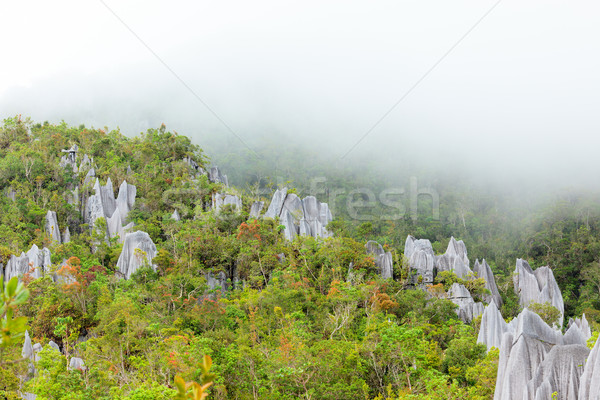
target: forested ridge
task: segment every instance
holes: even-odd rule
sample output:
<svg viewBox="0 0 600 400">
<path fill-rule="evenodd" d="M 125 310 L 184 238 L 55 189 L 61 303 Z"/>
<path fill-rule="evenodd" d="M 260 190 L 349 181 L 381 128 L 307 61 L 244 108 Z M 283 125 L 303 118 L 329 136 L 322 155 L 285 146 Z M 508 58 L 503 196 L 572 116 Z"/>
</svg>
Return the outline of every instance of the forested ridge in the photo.
<svg viewBox="0 0 600 400">
<path fill-rule="evenodd" d="M 502 316 L 509 322 L 523 309 L 513 288 L 514 260 L 524 257 L 534 268 L 549 265 L 565 300 L 565 320 L 585 314 L 594 332 L 600 329 L 600 203 L 597 194 L 564 192 L 527 202 L 464 184 L 458 179 L 438 181 L 425 173 L 420 184 L 434 186 L 439 194 L 439 219 L 431 216 L 432 205 L 428 197 L 421 199 L 416 217 L 407 212 L 399 218 L 355 219 L 348 211 L 349 192 L 362 185 L 378 193 L 390 183 L 368 172 L 360 174 L 354 169 L 332 168 L 328 161 L 316 157 L 304 168 L 306 154 L 295 149 L 220 157 L 220 167 L 237 186 L 208 179 L 211 161 L 198 145 L 164 126 L 130 137 L 114 130 L 37 123 L 17 117 L 6 119 L 0 129 L 0 265 L 35 246 L 51 252 L 51 266 L 39 277 L 23 273 L 18 289 L 5 283 L 1 312 L 3 334 L 0 344 L 0 398 L 16 399 L 26 392 L 40 399 L 172 399 L 177 395 L 176 376 L 187 382 L 208 383 L 205 354 L 211 358 L 209 399 L 492 399 L 495 387 L 499 352 L 476 342 L 481 316 L 466 324 L 458 318 L 456 305 L 441 294 L 460 279 L 450 274 L 439 274 L 431 288 L 414 289 L 403 249 L 407 235 L 430 240 L 437 255 L 443 253 L 453 236 L 467 244 L 470 260 L 485 258 L 493 270 L 503 303 Z M 95 179 L 103 184 L 109 179 L 118 186 L 125 181 L 137 189 L 135 202 L 122 225 L 132 222 L 135 230 L 147 233 L 157 249 L 151 265 L 143 265 L 125 280 L 116 264 L 125 247 L 120 237 L 106 236 L 108 221 L 85 222 L 85 198 L 92 193 Z M 289 192 L 309 194 L 314 175 L 327 175 L 323 193 L 315 193 L 322 203 L 333 199 L 334 219 L 327 226 L 332 238 L 301 236 L 285 241 L 279 219 L 248 217 L 254 201 L 269 202 L 282 174 Z M 393 257 L 393 279 L 381 279 L 374 257 L 364 250 L 367 240 L 377 240 Z M 76 145 L 80 156 L 88 155 L 95 178 L 88 181 L 89 168 L 75 170 L 60 164 L 65 151 Z M 46 227 L 47 211 L 56 211 L 58 227 L 69 229 L 70 241 L 58 244 Z M 45 346 L 33 363 L 22 355 L 26 329 L 31 341 Z M 215 195 L 226 192 L 241 198 L 243 206 L 214 208 Z M 476 279 L 464 283 L 476 299 L 487 294 Z M 377 216 L 389 214 L 389 208 L 377 203 L 367 210 Z M 222 272 L 228 282 L 216 286 L 208 281 Z M 85 361 L 84 368 L 68 368 L 73 356 Z M 541 308 L 538 313 L 552 321 L 552 310 Z M 329 196 L 336 188 L 341 194 L 334 198 Z M 57 343 L 59 352 L 47 344 Z"/>
</svg>

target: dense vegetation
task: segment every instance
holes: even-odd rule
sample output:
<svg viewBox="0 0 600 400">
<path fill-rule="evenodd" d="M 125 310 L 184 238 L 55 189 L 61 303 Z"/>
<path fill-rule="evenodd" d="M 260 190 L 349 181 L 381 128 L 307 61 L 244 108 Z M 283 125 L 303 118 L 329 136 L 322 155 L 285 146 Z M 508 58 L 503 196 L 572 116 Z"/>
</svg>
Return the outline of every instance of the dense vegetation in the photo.
<svg viewBox="0 0 600 400">
<path fill-rule="evenodd" d="M 239 214 L 228 208 L 216 214 L 206 207 L 212 193 L 226 189 L 203 178 L 194 179 L 183 157 L 189 157 L 206 168 L 209 159 L 188 139 L 163 127 L 129 138 L 116 131 L 34 123 L 17 117 L 5 120 L 0 130 L 0 188 L 4 194 L 14 192 L 16 200 L 0 195 L 0 264 L 34 244 L 51 248 L 53 263 L 77 278 L 77 282 L 54 283 L 49 275 L 37 280 L 22 277 L 30 298 L 9 308 L 26 319 L 32 340 L 46 345 L 51 339 L 62 347 L 64 354 L 43 349 L 35 378 L 25 383 L 22 390 L 37 394 L 39 399 L 172 399 L 176 394 L 174 379 L 177 374 L 186 381 L 204 382 L 203 355 L 212 357 L 214 378 L 209 398 L 220 399 L 449 399 L 492 399 L 498 354 L 476 343 L 478 320 L 467 326 L 457 318 L 454 304 L 432 293 L 408 289 L 401 251 L 407 234 L 431 239 L 437 252 L 443 252 L 451 234 L 466 241 L 472 259 L 485 257 L 496 272 L 506 304 L 502 312 L 509 319 L 520 310 L 510 280 L 515 257 L 527 257 L 533 266 L 551 264 L 565 298 L 567 316 L 585 313 L 596 323 L 600 321 L 600 217 L 597 203 L 582 196 L 508 213 L 511 206 L 504 198 L 487 197 L 448 182 L 440 186 L 440 220 L 429 218 L 424 210 L 415 220 L 408 214 L 398 220 L 353 221 L 344 207 L 336 207 L 335 220 L 329 226 L 336 236 L 325 240 L 302 238 L 286 243 L 275 220 L 248 220 L 249 203 L 259 198 L 268 201 L 273 187 L 266 157 L 254 166 L 249 158 L 237 157 L 247 175 L 237 191 L 243 195 L 245 210 Z M 129 280 L 119 279 L 113 272 L 122 247 L 115 241 L 98 245 L 98 235 L 83 223 L 78 206 L 67 201 L 71 190 L 83 181 L 85 173 L 75 174 L 59 165 L 62 150 L 75 144 L 94 159 L 97 177 L 119 183 L 124 179 L 138 187 L 136 204 L 129 217 L 139 229 L 148 232 L 158 248 L 157 269 L 142 268 Z M 20 360 L 22 337 L 3 337 L 0 348 L 0 398 L 15 399 L 28 365 Z M 394 253 L 394 281 L 378 278 L 373 259 L 365 254 L 364 241 L 378 240 Z M 349 190 L 363 183 L 378 191 L 384 183 L 336 170 L 326 185 L 328 193 L 335 188 Z M 43 228 L 47 210 L 56 210 L 61 227 L 70 226 L 71 243 L 54 246 Z M 205 273 L 222 271 L 241 279 L 232 290 L 208 290 Z M 297 191 L 307 191 L 313 169 L 289 169 Z M 86 370 L 68 371 L 67 358 L 75 353 L 85 360 Z M 183 215 L 180 222 L 169 218 L 175 208 Z M 372 212 L 384 215 L 386 208 L 376 204 Z M 233 161 L 226 172 L 237 171 Z M 336 199 L 346 203 L 347 194 Z"/>
</svg>

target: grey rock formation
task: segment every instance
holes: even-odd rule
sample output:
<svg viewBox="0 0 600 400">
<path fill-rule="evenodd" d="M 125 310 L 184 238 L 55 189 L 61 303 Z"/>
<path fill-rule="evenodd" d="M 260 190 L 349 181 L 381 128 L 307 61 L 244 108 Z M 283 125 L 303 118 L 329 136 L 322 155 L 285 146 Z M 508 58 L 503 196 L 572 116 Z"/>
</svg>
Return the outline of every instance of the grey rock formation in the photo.
<svg viewBox="0 0 600 400">
<path fill-rule="evenodd" d="M 508 325 L 503 318 L 493 298 L 489 305 L 486 306 L 482 316 L 477 342 L 486 345 L 488 351 L 493 347 L 500 349 L 503 335 L 510 330 L 509 329 Z"/>
<path fill-rule="evenodd" d="M 279 218 L 281 224 L 285 227 L 284 234 L 287 240 L 292 240 L 297 236 L 311 236 L 317 238 L 321 237 L 326 238 L 332 235 L 326 228 L 327 224 L 333 220 L 332 215 L 329 209 L 328 204 L 319 202 L 314 196 L 308 196 L 301 200 L 295 193 L 287 193 L 287 187 L 281 190 L 276 190 L 269 206 L 264 215 L 265 218 Z"/>
<path fill-rule="evenodd" d="M 313 196 L 307 196 L 302 200 L 304 211 L 304 216 L 306 223 L 310 229 L 307 232 L 306 236 L 323 237 L 329 237 L 331 235 L 325 228 L 329 222 L 333 219 L 327 203 L 321 203 Z"/>
<path fill-rule="evenodd" d="M 406 239 L 404 251 L 404 256 L 409 267 L 410 272 L 411 282 L 413 285 L 420 284 L 432 284 L 437 273 L 436 264 L 436 259 L 430 241 L 426 239 L 416 239 L 410 235 Z"/>
<path fill-rule="evenodd" d="M 76 143 L 69 149 L 65 149 L 61 150 L 65 155 L 61 157 L 61 160 L 59 164 L 61 168 L 71 168 L 74 173 L 78 172 L 77 159 L 78 147 Z"/>
<path fill-rule="evenodd" d="M 103 209 L 103 214 L 105 217 L 109 217 L 113 215 L 115 211 L 116 207 L 116 200 L 114 196 L 114 188 L 112 182 L 110 178 L 108 178 L 105 186 L 99 186 L 98 182 L 99 191 L 101 198 L 101 202 Z M 98 191 L 95 192 L 98 193 Z"/>
<path fill-rule="evenodd" d="M 284 208 L 281 213 L 280 217 L 280 222 L 285 228 L 283 232 L 285 239 L 289 241 L 293 241 L 299 233 L 299 227 L 295 227 L 294 218 L 288 210 Z"/>
<path fill-rule="evenodd" d="M 583 373 L 582 373 L 579 384 L 579 399 L 600 400 L 600 337 L 596 342 L 586 361 Z"/>
<path fill-rule="evenodd" d="M 514 290 L 519 296 L 519 301 L 522 306 L 525 307 L 532 303 L 549 303 L 560 311 L 560 318 L 558 324 L 559 328 L 563 324 L 564 312 L 564 304 L 562 295 L 554 277 L 552 270 L 548 267 L 541 267 L 533 271 L 527 262 L 522 259 L 517 259 L 516 266 L 513 275 Z"/>
<path fill-rule="evenodd" d="M 22 358 L 26 358 L 33 359 L 34 353 L 31 339 L 29 334 L 27 330 L 26 329 L 24 343 L 23 345 L 21 354 Z"/>
<path fill-rule="evenodd" d="M 7 281 L 14 277 L 20 277 L 29 273 L 31 277 L 36 279 L 42 277 L 50 269 L 51 263 L 51 253 L 47 248 L 39 249 L 35 243 L 27 253 L 23 253 L 19 256 L 12 255 L 7 264 L 4 271 L 4 280 Z"/>
<path fill-rule="evenodd" d="M 93 163 L 93 157 L 91 160 L 90 157 L 86 154 L 85 153 L 80 164 L 78 168 L 78 172 L 81 173 L 91 168 Z"/>
<path fill-rule="evenodd" d="M 275 218 L 280 216 L 284 201 L 287 195 L 287 187 L 280 190 L 276 190 L 274 194 L 267 210 L 264 215 L 265 218 Z"/>
<path fill-rule="evenodd" d="M 441 255 L 437 260 L 436 265 L 438 271 L 452 271 L 460 278 L 465 279 L 471 273 L 470 264 L 467 254 L 467 250 L 463 241 L 456 241 L 454 237 L 451 237 L 445 254 Z"/>
<path fill-rule="evenodd" d="M 48 345 L 52 348 L 59 352 L 60 354 L 60 350 L 59 345 L 52 341 L 49 341 Z"/>
<path fill-rule="evenodd" d="M 119 192 L 117 198 L 114 197 L 113 185 L 109 177 L 105 186 L 101 186 L 97 178 L 94 187 L 95 194 L 88 198 L 84 221 L 90 225 L 90 227 L 94 227 L 97 219 L 101 218 L 105 218 L 107 225 L 107 238 L 113 238 L 119 236 L 122 243 L 127 233 L 131 230 L 133 224 L 123 225 L 135 203 L 136 191 L 136 186 L 128 184 L 124 179 L 119 188 Z"/>
<path fill-rule="evenodd" d="M 242 202 L 241 198 L 235 195 L 227 194 L 215 193 L 213 196 L 213 201 L 212 208 L 215 212 L 219 213 L 223 207 L 228 206 L 233 206 L 236 212 L 240 212 L 242 208 Z"/>
<path fill-rule="evenodd" d="M 563 337 L 563 344 L 577 344 L 585 346 L 587 345 L 587 341 L 591 338 L 591 331 L 584 314 L 581 319 L 577 318 L 574 320 L 570 319 L 568 327 Z"/>
<path fill-rule="evenodd" d="M 250 210 L 249 217 L 252 218 L 259 218 L 262 210 L 264 206 L 264 202 L 262 201 L 254 201 L 252 205 Z"/>
<path fill-rule="evenodd" d="M 94 168 L 91 168 L 87 173 L 84 179 L 83 185 L 85 186 L 89 184 L 94 181 L 95 176 L 96 177 Z"/>
<path fill-rule="evenodd" d="M 181 219 L 180 215 L 179 214 L 178 210 L 174 210 L 173 214 L 171 215 L 171 219 L 175 220 L 176 221 L 180 221 Z"/>
<path fill-rule="evenodd" d="M 458 305 L 457 313 L 462 322 L 469 323 L 475 318 L 484 312 L 484 307 L 482 303 L 474 301 L 468 289 L 463 284 L 454 283 L 448 292 L 448 297 L 454 304 Z"/>
<path fill-rule="evenodd" d="M 551 399 L 552 392 L 557 392 L 559 400 L 578 400 L 580 377 L 583 373 L 585 361 L 590 351 L 585 345 L 572 344 L 574 345 L 563 345 L 555 346 L 551 349 L 537 369 L 533 377 L 527 384 L 527 391 L 522 398 L 537 399 Z"/>
<path fill-rule="evenodd" d="M 384 279 L 391 279 L 393 276 L 393 263 L 392 256 L 391 252 L 385 252 L 383 248 L 380 244 L 375 241 L 368 241 L 365 246 L 366 248 L 367 254 L 373 255 L 375 259 L 375 264 L 381 277 Z"/>
<path fill-rule="evenodd" d="M 119 236 L 121 244 L 123 242 L 125 235 L 122 222 L 120 210 L 116 209 L 111 217 L 106 219 L 108 235 L 111 239 Z"/>
<path fill-rule="evenodd" d="M 196 176 L 202 175 L 206 173 L 202 167 L 199 164 L 189 157 L 185 157 L 181 160 L 185 163 L 190 167 L 195 175 Z"/>
<path fill-rule="evenodd" d="M 62 235 L 62 242 L 65 243 L 69 243 L 70 241 L 70 231 L 69 227 L 66 227 L 65 230 Z"/>
<path fill-rule="evenodd" d="M 492 293 L 489 295 L 485 295 L 484 300 L 489 303 L 493 300 L 498 307 L 502 306 L 503 302 L 502 298 L 498 290 L 494 276 L 492 271 L 490 267 L 484 258 L 481 263 L 477 260 L 476 260 L 473 268 L 473 272 L 477 275 L 478 278 L 483 278 L 485 281 L 485 288 L 489 290 Z"/>
<path fill-rule="evenodd" d="M 129 211 L 134 207 L 137 191 L 136 186 L 130 184 L 129 185 L 125 179 L 120 185 L 118 195 L 116 199 L 116 207 L 119 211 L 121 217 L 121 221 L 124 223 L 126 221 Z"/>
<path fill-rule="evenodd" d="M 81 358 L 77 357 L 72 357 L 69 362 L 69 370 L 83 370 L 85 369 L 85 365 L 83 360 Z"/>
<path fill-rule="evenodd" d="M 578 335 L 585 329 L 583 320 L 572 324 L 570 330 L 576 334 L 567 332 L 564 336 L 558 331 L 550 327 L 537 315 L 526 308 L 518 316 L 515 323 L 508 325 L 508 331 L 504 334 L 500 348 L 500 358 L 494 400 L 521 399 L 541 399 L 549 393 L 558 392 L 559 399 L 566 399 L 589 398 L 576 395 L 585 387 L 590 385 L 582 367 L 587 353 L 587 348 L 581 343 L 584 335 Z"/>
<path fill-rule="evenodd" d="M 215 276 L 211 271 L 205 275 L 207 282 L 208 289 L 211 291 L 215 290 L 218 288 L 223 292 L 228 290 L 227 279 L 226 274 L 221 271 Z"/>
<path fill-rule="evenodd" d="M 210 182 L 215 183 L 221 183 L 225 185 L 227 188 L 228 184 L 228 181 L 227 176 L 222 174 L 217 166 L 211 168 L 208 172 L 208 178 Z"/>
<path fill-rule="evenodd" d="M 157 248 L 148 234 L 142 231 L 137 231 L 132 233 L 126 234 L 122 252 L 117 262 L 117 269 L 127 279 L 141 267 L 145 265 L 151 266 L 155 271 L 157 267 L 151 263 L 157 252 Z"/>
<path fill-rule="evenodd" d="M 62 243 L 60 230 L 58 225 L 56 212 L 52 211 L 48 211 L 45 218 L 46 221 L 45 226 L 46 233 L 49 235 L 54 245 L 55 244 L 60 244 Z"/>
</svg>

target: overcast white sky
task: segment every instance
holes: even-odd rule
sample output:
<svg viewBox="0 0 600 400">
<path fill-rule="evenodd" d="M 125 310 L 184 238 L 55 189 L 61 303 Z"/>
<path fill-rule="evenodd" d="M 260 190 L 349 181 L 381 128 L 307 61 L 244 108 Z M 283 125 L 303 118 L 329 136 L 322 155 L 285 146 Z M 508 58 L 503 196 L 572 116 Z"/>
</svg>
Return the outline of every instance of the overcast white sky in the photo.
<svg viewBox="0 0 600 400">
<path fill-rule="evenodd" d="M 164 122 L 168 127 L 195 138 L 199 145 L 209 136 L 230 140 L 233 136 L 109 10 L 118 15 L 241 139 L 249 143 L 257 135 L 291 136 L 341 157 L 494 5 L 494 1 L 272 1 L 104 1 L 87 0 L 23 1 L 0 2 L 0 32 L 2 55 L 0 66 L 0 117 L 21 114 L 37 120 L 116 127 L 131 135 Z M 405 149 L 442 164 L 489 168 L 500 174 L 505 170 L 522 170 L 541 175 L 561 174 L 560 179 L 596 180 L 600 167 L 598 152 L 600 125 L 600 3 L 593 1 L 503 0 L 350 154 L 380 149 L 393 165 L 395 149 Z"/>
</svg>

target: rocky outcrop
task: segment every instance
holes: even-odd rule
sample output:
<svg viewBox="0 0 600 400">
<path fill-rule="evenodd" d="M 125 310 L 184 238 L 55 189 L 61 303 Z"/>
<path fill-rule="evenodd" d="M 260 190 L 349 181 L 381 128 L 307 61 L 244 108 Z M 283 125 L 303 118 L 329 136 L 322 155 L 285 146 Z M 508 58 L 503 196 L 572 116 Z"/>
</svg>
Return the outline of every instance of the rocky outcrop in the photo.
<svg viewBox="0 0 600 400">
<path fill-rule="evenodd" d="M 66 154 L 62 156 L 59 165 L 63 168 L 67 168 L 67 167 L 71 168 L 74 173 L 78 172 L 79 169 L 77 165 L 77 154 L 79 149 L 76 143 L 71 148 L 60 150 Z"/>
<path fill-rule="evenodd" d="M 124 224 L 126 221 L 129 213 L 134 206 L 137 192 L 136 186 L 130 184 L 129 185 L 125 179 L 120 185 L 118 194 L 116 200 L 116 207 L 120 214 L 121 220 Z"/>
<path fill-rule="evenodd" d="M 567 330 L 564 335 L 563 340 L 563 344 L 586 344 L 592 335 L 590 328 L 584 313 L 581 319 L 577 318 L 574 320 L 570 318 Z"/>
<path fill-rule="evenodd" d="M 287 188 L 280 189 L 276 190 L 274 194 L 267 210 L 264 215 L 265 218 L 275 218 L 280 216 L 284 201 L 287 195 Z"/>
<path fill-rule="evenodd" d="M 415 239 L 413 236 L 409 235 L 405 241 L 404 256 L 408 265 L 410 272 L 409 276 L 413 285 L 420 284 L 433 284 L 437 272 L 436 265 L 436 259 L 430 241 L 426 239 Z"/>
<path fill-rule="evenodd" d="M 493 298 L 490 303 L 485 308 L 482 317 L 477 342 L 486 345 L 488 351 L 493 347 L 500 349 L 502 338 L 505 333 L 509 331 L 508 325 L 503 318 Z"/>
<path fill-rule="evenodd" d="M 482 302 L 475 302 L 467 288 L 463 285 L 458 283 L 454 283 L 448 292 L 448 299 L 458 306 L 457 314 L 462 321 L 466 323 L 470 323 L 475 318 L 484 312 L 484 307 Z"/>
<path fill-rule="evenodd" d="M 579 384 L 579 399 L 600 400 L 600 337 L 596 342 L 586 361 L 583 373 L 582 373 Z"/>
<path fill-rule="evenodd" d="M 249 216 L 251 218 L 259 218 L 262 210 L 264 206 L 264 202 L 262 201 L 254 201 L 250 209 Z"/>
<path fill-rule="evenodd" d="M 70 231 L 69 227 L 66 227 L 65 230 L 62 235 L 62 242 L 65 243 L 69 243 L 70 241 Z"/>
<path fill-rule="evenodd" d="M 228 187 L 228 180 L 226 175 L 223 175 L 217 166 L 211 168 L 208 172 L 208 178 L 210 182 L 215 183 L 221 183 Z"/>
<path fill-rule="evenodd" d="M 518 294 L 520 304 L 525 307 L 532 303 L 549 303 L 560 311 L 560 318 L 558 324 L 559 328 L 563 324 L 564 312 L 564 304 L 562 295 L 554 277 L 552 270 L 548 266 L 537 268 L 534 272 L 526 260 L 521 259 L 517 259 L 516 266 L 513 275 L 514 290 Z"/>
<path fill-rule="evenodd" d="M 473 269 L 473 271 L 477 276 L 477 278 L 483 278 L 485 282 L 485 288 L 491 292 L 483 296 L 483 298 L 486 302 L 491 303 L 492 299 L 498 307 L 502 306 L 503 302 L 502 298 L 498 290 L 493 273 L 490 267 L 484 258 L 481 263 L 476 259 Z"/>
<path fill-rule="evenodd" d="M 392 256 L 391 252 L 385 252 L 383 248 L 380 244 L 375 241 L 368 241 L 365 246 L 366 248 L 367 254 L 373 255 L 375 260 L 375 264 L 381 277 L 384 279 L 389 279 L 393 278 L 393 263 Z"/>
<path fill-rule="evenodd" d="M 228 290 L 227 278 L 225 273 L 221 271 L 215 276 L 212 272 L 206 273 L 205 277 L 207 281 L 208 290 L 213 291 L 219 289 L 224 292 Z"/>
<path fill-rule="evenodd" d="M 114 197 L 114 192 L 112 182 L 109 177 L 105 186 L 101 186 L 97 178 L 94 187 L 95 194 L 88 198 L 84 221 L 93 227 L 98 218 L 105 218 L 107 225 L 107 237 L 112 238 L 119 236 L 122 243 L 125 235 L 133 226 L 133 224 L 124 225 L 130 211 L 133 207 L 135 203 L 136 191 L 136 187 L 127 183 L 124 179 L 120 186 L 117 198 Z"/>
<path fill-rule="evenodd" d="M 45 218 L 46 221 L 45 226 L 46 233 L 48 234 L 51 239 L 53 244 L 60 244 L 62 243 L 60 230 L 58 225 L 56 212 L 52 211 L 48 211 Z"/>
<path fill-rule="evenodd" d="M 287 240 L 292 240 L 297 236 L 308 236 L 325 238 L 331 236 L 331 233 L 327 231 L 325 227 L 333 219 L 327 203 L 320 202 L 313 196 L 308 196 L 301 200 L 296 194 L 287 192 L 287 187 L 275 192 L 268 208 L 264 215 L 264 218 L 279 218 L 280 222 L 285 228 L 283 233 Z"/>
<path fill-rule="evenodd" d="M 83 360 L 81 358 L 77 357 L 72 357 L 69 362 L 69 370 L 82 370 L 82 372 L 85 368 L 85 365 Z"/>
<path fill-rule="evenodd" d="M 508 324 L 500 346 L 500 356 L 494 400 L 521 399 L 541 399 L 549 393 L 558 392 L 558 399 L 578 399 L 577 394 L 581 389 L 580 377 L 584 371 L 583 367 L 588 351 L 585 345 L 585 334 L 580 335 L 567 332 L 564 336 L 557 330 L 550 327 L 537 315 L 526 308 L 519 315 L 514 324 Z M 574 322 L 569 330 L 573 332 L 583 332 L 585 325 L 582 318 L 578 323 Z M 481 330 L 487 329 L 482 322 Z"/>
<path fill-rule="evenodd" d="M 181 219 L 180 215 L 177 209 L 175 209 L 171 216 L 171 219 L 175 221 L 180 221 Z"/>
<path fill-rule="evenodd" d="M 117 262 L 117 268 L 118 272 L 128 279 L 142 266 L 149 266 L 156 270 L 156 266 L 151 263 L 157 252 L 157 248 L 148 234 L 142 231 L 137 231 L 126 235 L 121 254 Z"/>
<path fill-rule="evenodd" d="M 20 277 L 28 273 L 33 278 L 39 278 L 49 271 L 51 264 L 51 253 L 47 248 L 39 249 L 35 243 L 27 253 L 23 253 L 19 256 L 12 255 L 7 263 L 4 272 L 4 280 L 7 281 L 14 277 Z"/>
<path fill-rule="evenodd" d="M 94 181 L 95 176 L 96 178 L 95 169 L 93 168 L 91 168 L 87 173 L 84 179 L 83 185 L 85 186 L 89 184 Z"/>
<path fill-rule="evenodd" d="M 236 195 L 216 193 L 213 195 L 212 202 L 213 200 L 212 208 L 215 212 L 219 213 L 223 207 L 227 206 L 231 206 L 235 211 L 239 213 L 242 208 L 242 202 L 241 198 Z"/>
<path fill-rule="evenodd" d="M 467 254 L 466 246 L 462 240 L 456 241 L 454 237 L 451 238 L 445 253 L 437 258 L 436 267 L 438 271 L 453 271 L 459 278 L 464 279 L 471 273 L 470 264 Z"/>
<path fill-rule="evenodd" d="M 565 400 L 578 400 L 580 377 L 582 375 L 585 361 L 590 351 L 587 347 L 579 344 L 554 346 L 548 353 L 537 369 L 533 377 L 527 384 L 527 392 L 523 398 L 536 399 L 551 399 L 554 392 L 558 394 L 558 399 Z"/>
</svg>

